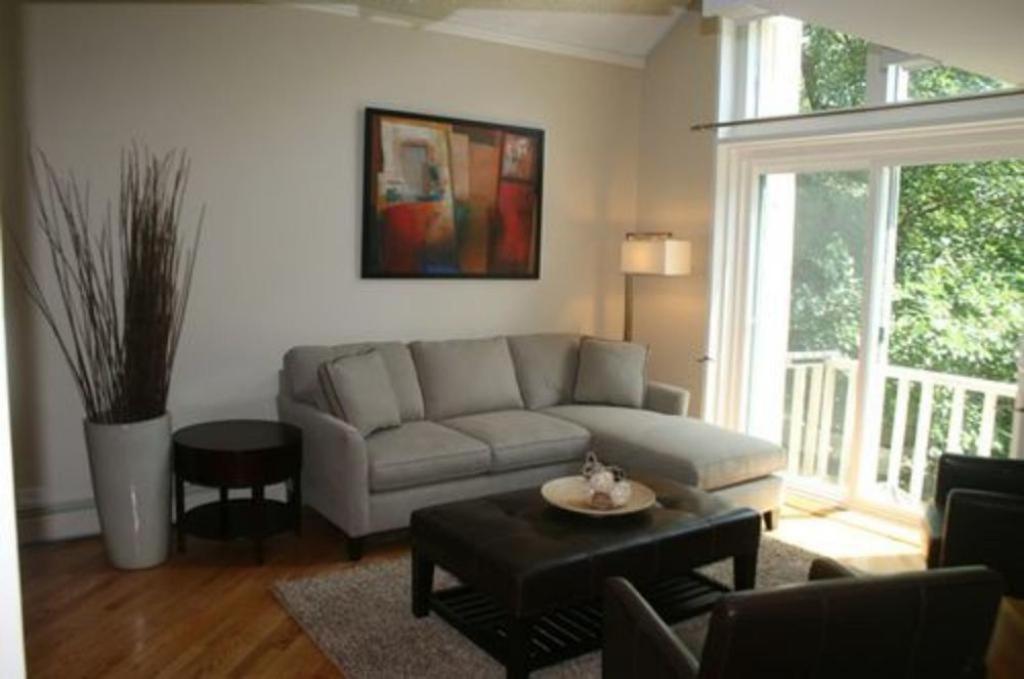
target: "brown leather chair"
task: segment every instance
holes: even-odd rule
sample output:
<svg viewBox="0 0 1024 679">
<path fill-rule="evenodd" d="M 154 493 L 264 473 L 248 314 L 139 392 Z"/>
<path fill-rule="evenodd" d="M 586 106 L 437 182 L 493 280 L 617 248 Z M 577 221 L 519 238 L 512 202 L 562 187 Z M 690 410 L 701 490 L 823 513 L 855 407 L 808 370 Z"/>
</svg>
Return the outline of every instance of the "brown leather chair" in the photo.
<svg viewBox="0 0 1024 679">
<path fill-rule="evenodd" d="M 1006 582 L 1006 595 L 1024 598 L 1024 460 L 993 459 L 946 454 L 940 456 L 934 500 L 926 506 L 924 524 L 928 548 L 927 560 L 929 568 L 975 564 L 983 564 L 1000 573 Z"/>
<path fill-rule="evenodd" d="M 678 639 L 628 581 L 616 577 L 605 582 L 603 669 L 604 679 L 716 678 L 791 677 L 865 678 L 900 677 L 984 677 L 984 659 L 1002 591 L 1002 580 L 996 572 L 977 566 L 876 577 L 850 578 L 851 572 L 830 560 L 817 560 L 811 567 L 809 579 L 817 582 L 772 590 L 729 593 L 714 607 L 701 660 Z"/>
</svg>

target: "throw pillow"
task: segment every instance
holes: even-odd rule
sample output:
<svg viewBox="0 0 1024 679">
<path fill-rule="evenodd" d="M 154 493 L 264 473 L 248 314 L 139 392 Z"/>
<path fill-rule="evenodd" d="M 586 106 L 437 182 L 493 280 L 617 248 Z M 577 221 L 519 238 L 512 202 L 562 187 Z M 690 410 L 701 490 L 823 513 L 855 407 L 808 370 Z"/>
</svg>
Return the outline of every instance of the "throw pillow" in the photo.
<svg viewBox="0 0 1024 679">
<path fill-rule="evenodd" d="M 375 349 L 367 352 L 338 358 L 323 363 L 318 370 L 318 379 L 329 410 L 332 414 L 345 420 L 359 431 L 365 437 L 380 429 L 399 426 L 401 422 L 398 401 L 382 358 Z"/>
<path fill-rule="evenodd" d="M 574 393 L 574 401 L 581 403 L 603 404 L 639 408 L 643 405 L 646 365 L 648 353 L 647 347 L 633 343 L 586 338 L 581 342 L 578 372 Z"/>
</svg>

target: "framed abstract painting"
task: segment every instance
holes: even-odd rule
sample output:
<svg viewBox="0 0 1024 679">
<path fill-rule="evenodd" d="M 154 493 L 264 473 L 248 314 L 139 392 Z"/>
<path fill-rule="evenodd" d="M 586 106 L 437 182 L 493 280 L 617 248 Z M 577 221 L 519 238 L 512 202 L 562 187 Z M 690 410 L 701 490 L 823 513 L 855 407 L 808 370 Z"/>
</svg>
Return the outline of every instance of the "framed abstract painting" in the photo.
<svg viewBox="0 0 1024 679">
<path fill-rule="evenodd" d="M 544 138 L 543 130 L 370 108 L 366 110 L 365 137 L 362 275 L 366 278 L 539 278 Z"/>
</svg>

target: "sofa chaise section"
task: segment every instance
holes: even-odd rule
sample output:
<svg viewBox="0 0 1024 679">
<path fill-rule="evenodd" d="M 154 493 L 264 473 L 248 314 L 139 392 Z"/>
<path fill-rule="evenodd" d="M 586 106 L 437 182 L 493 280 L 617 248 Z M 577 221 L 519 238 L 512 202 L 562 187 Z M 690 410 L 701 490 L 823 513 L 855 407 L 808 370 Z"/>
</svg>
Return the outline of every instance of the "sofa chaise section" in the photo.
<svg viewBox="0 0 1024 679">
<path fill-rule="evenodd" d="M 766 515 L 766 520 L 771 526 L 777 516 L 769 514 L 781 505 L 782 479 L 774 474 L 783 469 L 786 463 L 785 453 L 780 447 L 767 441 L 734 432 L 689 417 L 675 417 L 654 411 L 610 406 L 580 404 L 555 406 L 542 412 L 576 423 L 591 432 L 593 439 L 592 447 L 601 458 L 629 470 L 631 474 L 666 477 L 708 491 L 725 494 L 734 503 L 751 507 Z"/>
</svg>

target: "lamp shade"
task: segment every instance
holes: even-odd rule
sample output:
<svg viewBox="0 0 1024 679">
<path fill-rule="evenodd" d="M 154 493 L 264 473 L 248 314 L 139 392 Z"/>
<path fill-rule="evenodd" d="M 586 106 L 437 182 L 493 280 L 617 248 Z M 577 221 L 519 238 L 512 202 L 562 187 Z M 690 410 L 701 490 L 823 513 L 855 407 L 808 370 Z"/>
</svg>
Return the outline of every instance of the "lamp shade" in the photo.
<svg viewBox="0 0 1024 679">
<path fill-rule="evenodd" d="M 679 276 L 690 274 L 691 269 L 691 249 L 689 241 L 666 238 L 649 239 L 639 238 L 625 240 L 621 247 L 621 272 L 628 274 Z"/>
</svg>

